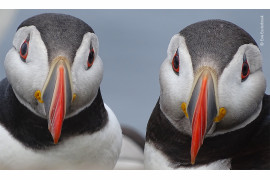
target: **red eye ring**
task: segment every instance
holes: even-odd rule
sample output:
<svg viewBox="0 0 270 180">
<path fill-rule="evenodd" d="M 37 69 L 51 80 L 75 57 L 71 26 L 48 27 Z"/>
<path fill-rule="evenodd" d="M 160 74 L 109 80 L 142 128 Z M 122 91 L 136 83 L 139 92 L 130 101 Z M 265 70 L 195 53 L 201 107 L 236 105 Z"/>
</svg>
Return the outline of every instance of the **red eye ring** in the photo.
<svg viewBox="0 0 270 180">
<path fill-rule="evenodd" d="M 20 55 L 23 60 L 27 60 L 26 59 L 28 55 L 29 41 L 27 40 L 25 40 L 23 44 L 21 46 L 20 51 Z"/>
<path fill-rule="evenodd" d="M 89 54 L 87 63 L 87 67 L 89 68 L 93 65 L 95 57 L 95 54 L 93 53 L 95 53 L 93 48 L 91 48 Z"/>
<path fill-rule="evenodd" d="M 243 62 L 242 66 L 242 70 L 241 75 L 242 80 L 244 80 L 249 76 L 250 72 L 249 66 L 247 62 Z"/>
<path fill-rule="evenodd" d="M 245 81 L 248 77 L 250 73 L 250 70 L 246 55 L 245 53 L 243 56 L 243 62 L 242 66 L 241 77 L 242 81 Z"/>
<path fill-rule="evenodd" d="M 179 59 L 178 50 L 177 50 L 172 60 L 172 66 L 173 70 L 177 73 L 179 73 L 180 62 Z"/>
</svg>

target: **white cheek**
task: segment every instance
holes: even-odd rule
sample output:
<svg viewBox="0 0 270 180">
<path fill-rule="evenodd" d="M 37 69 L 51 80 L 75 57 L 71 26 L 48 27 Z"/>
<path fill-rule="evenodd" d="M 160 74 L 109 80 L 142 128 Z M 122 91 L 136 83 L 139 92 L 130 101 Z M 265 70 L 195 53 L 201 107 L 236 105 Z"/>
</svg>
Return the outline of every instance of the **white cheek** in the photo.
<svg viewBox="0 0 270 180">
<path fill-rule="evenodd" d="M 14 47 L 7 53 L 4 64 L 8 81 L 9 81 L 22 104 L 26 105 L 30 110 L 34 111 L 38 111 L 38 113 L 43 114 L 43 106 L 37 103 L 36 99 L 34 98 L 34 94 L 36 90 L 41 90 L 45 81 L 48 72 L 48 68 L 47 51 L 44 44 L 41 39 L 40 35 L 34 27 L 30 27 L 24 31 L 26 29 L 20 30 L 18 34 L 15 35 L 14 43 L 21 41 L 23 42 L 25 39 L 25 32 L 29 33 L 30 29 L 31 31 L 30 44 L 27 58 L 25 63 L 21 59 L 18 51 Z M 18 36 L 23 33 L 24 35 L 23 37 Z M 21 47 L 19 45 L 18 49 Z"/>
<path fill-rule="evenodd" d="M 90 69 L 86 70 L 82 63 L 80 67 L 78 63 L 77 65 L 72 67 L 72 77 L 74 92 L 75 93 L 77 94 L 78 98 L 81 97 L 91 97 L 91 99 L 95 96 L 99 88 L 99 86 L 102 80 L 103 74 L 103 64 L 100 58 L 98 57 L 96 57 L 94 63 Z"/>
<path fill-rule="evenodd" d="M 92 33 L 88 33 L 84 36 L 81 47 L 78 50 L 71 69 L 73 88 L 74 93 L 76 93 L 76 99 L 73 104 L 73 108 L 75 109 L 79 109 L 79 110 L 75 112 L 75 114 L 81 110 L 81 109 L 86 107 L 90 105 L 94 99 L 97 94 L 99 87 L 103 77 L 103 65 L 102 61 L 98 55 L 98 41 L 96 36 Z M 90 48 L 90 42 L 92 43 L 95 53 L 95 57 L 93 65 L 88 69 L 87 68 L 87 62 L 89 54 Z"/>
<path fill-rule="evenodd" d="M 163 108 L 166 104 L 166 109 L 170 109 L 171 114 L 167 116 L 169 116 L 173 115 L 174 116 L 180 112 L 181 112 L 181 103 L 189 101 L 188 100 L 188 99 L 192 86 L 193 79 L 192 72 L 192 71 L 187 70 L 190 68 L 184 68 L 180 69 L 179 75 L 175 74 L 172 68 L 170 61 L 170 59 L 167 59 L 162 65 L 160 72 L 160 80 L 161 90 L 160 101 Z M 186 67 L 184 62 L 179 66 L 183 65 L 182 66 Z"/>
<path fill-rule="evenodd" d="M 188 101 L 189 95 L 191 91 L 193 80 L 194 79 L 191 58 L 185 45 L 184 38 L 178 35 L 173 37 L 170 43 L 168 50 L 168 56 L 161 66 L 160 73 L 160 80 L 161 92 L 160 98 L 161 110 L 165 111 L 166 115 L 175 120 L 184 115 L 181 109 L 181 104 Z M 172 60 L 175 52 L 178 47 L 180 62 L 179 75 L 175 73 L 172 67 Z"/>
<path fill-rule="evenodd" d="M 266 85 L 264 76 L 261 70 L 257 70 L 256 72 L 252 72 L 254 67 L 258 68 L 260 65 L 260 59 L 254 59 L 254 61 L 250 61 L 249 63 L 251 67 L 251 72 L 249 76 L 245 81 L 241 82 L 241 75 L 242 63 L 243 63 L 242 59 L 243 53 L 246 47 L 247 46 L 240 47 L 239 50 L 231 62 L 224 70 L 219 80 L 218 85 L 218 91 L 219 101 L 220 107 L 225 107 L 227 111 L 226 117 L 218 124 L 225 127 L 230 127 L 234 126 L 243 122 L 251 116 L 257 111 L 260 106 L 261 101 L 265 91 Z"/>
</svg>

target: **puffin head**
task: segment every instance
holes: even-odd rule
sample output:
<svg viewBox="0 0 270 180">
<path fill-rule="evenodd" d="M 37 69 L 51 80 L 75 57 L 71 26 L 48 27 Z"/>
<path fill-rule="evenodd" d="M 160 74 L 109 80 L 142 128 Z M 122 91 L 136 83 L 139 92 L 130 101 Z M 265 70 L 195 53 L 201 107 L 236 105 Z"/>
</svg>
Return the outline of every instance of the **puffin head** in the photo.
<svg viewBox="0 0 270 180">
<path fill-rule="evenodd" d="M 254 39 L 245 31 L 241 28 L 229 22 L 221 20 L 207 20 L 190 25 L 172 37 L 167 50 L 167 56 L 160 68 L 160 106 L 162 111 L 172 124 L 180 131 L 192 137 L 191 148 L 191 164 L 194 164 L 198 152 L 203 142 L 204 138 L 214 136 L 236 130 L 242 128 L 255 119 L 259 115 L 262 105 L 262 101 L 266 87 L 266 81 L 262 71 L 262 58 L 261 53 Z"/>
<path fill-rule="evenodd" d="M 48 120 L 48 128 L 56 144 L 59 140 L 64 119 L 75 115 L 91 104 L 97 95 L 103 75 L 103 64 L 101 59 L 98 54 L 99 48 L 98 39 L 91 27 L 81 20 L 72 16 L 61 14 L 42 14 L 30 18 L 21 23 L 16 32 L 13 41 L 13 45 L 6 56 L 4 64 L 8 81 L 9 81 L 18 100 L 31 111 L 37 115 Z"/>
</svg>

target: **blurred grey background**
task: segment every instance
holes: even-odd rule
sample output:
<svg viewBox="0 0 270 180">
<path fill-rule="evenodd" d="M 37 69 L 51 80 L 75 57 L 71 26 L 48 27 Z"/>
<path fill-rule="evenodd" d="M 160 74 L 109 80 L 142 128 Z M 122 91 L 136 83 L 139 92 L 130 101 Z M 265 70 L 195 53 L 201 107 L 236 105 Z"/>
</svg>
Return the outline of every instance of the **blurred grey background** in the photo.
<svg viewBox="0 0 270 180">
<path fill-rule="evenodd" d="M 92 27 L 99 39 L 100 47 L 100 56 L 104 63 L 104 77 L 101 85 L 101 89 L 104 101 L 109 105 L 116 115 L 121 124 L 127 125 L 133 127 L 144 135 L 146 130 L 146 126 L 149 118 L 159 96 L 159 68 L 166 56 L 166 51 L 171 37 L 185 27 L 196 22 L 209 19 L 221 19 L 229 21 L 236 24 L 246 30 L 255 40 L 259 45 L 261 37 L 260 32 L 264 31 L 264 46 L 259 46 L 263 55 L 263 68 L 267 81 L 267 94 L 270 94 L 270 39 L 269 35 L 270 29 L 270 10 L 0 10 L 0 19 L 1 23 L 0 32 L 0 79 L 5 78 L 5 72 L 3 64 L 6 54 L 11 47 L 13 38 L 17 28 L 22 21 L 30 17 L 38 14 L 51 12 L 69 14 L 81 19 L 87 23 Z M 261 27 L 261 16 L 263 16 L 264 25 L 263 30 Z"/>
</svg>

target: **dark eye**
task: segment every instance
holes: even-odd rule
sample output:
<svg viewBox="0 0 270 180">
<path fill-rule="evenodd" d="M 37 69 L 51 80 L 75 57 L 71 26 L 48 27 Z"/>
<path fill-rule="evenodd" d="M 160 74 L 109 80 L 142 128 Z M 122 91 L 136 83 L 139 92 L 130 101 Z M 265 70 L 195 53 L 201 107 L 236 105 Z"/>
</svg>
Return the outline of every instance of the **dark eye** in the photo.
<svg viewBox="0 0 270 180">
<path fill-rule="evenodd" d="M 246 80 L 248 77 L 250 73 L 249 65 L 247 61 L 246 55 L 244 55 L 243 58 L 242 70 L 241 75 L 242 81 Z"/>
<path fill-rule="evenodd" d="M 29 42 L 28 40 L 25 40 L 23 44 L 21 46 L 20 51 L 20 55 L 21 59 L 25 61 L 27 57 L 28 54 Z"/>
<path fill-rule="evenodd" d="M 94 50 L 95 49 L 91 48 L 89 54 L 87 64 L 88 68 L 90 68 L 93 64 L 95 57 Z"/>
<path fill-rule="evenodd" d="M 180 60 L 179 59 L 178 48 L 173 58 L 172 62 L 172 66 L 173 70 L 177 73 L 179 73 Z"/>
</svg>

